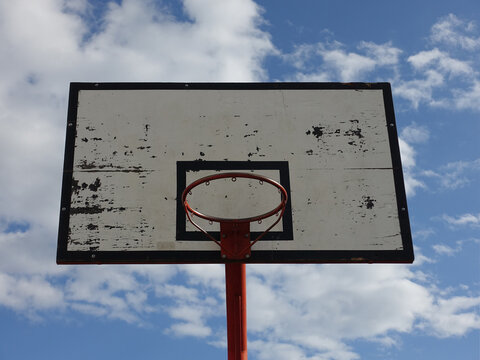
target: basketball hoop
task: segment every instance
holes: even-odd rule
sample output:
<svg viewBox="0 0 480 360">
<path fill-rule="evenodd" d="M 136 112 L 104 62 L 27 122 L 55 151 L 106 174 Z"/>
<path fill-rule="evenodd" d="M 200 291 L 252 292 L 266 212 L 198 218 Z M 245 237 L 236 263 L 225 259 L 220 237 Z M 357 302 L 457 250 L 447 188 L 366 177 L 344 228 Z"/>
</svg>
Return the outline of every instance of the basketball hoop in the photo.
<svg viewBox="0 0 480 360">
<path fill-rule="evenodd" d="M 268 233 L 281 219 L 284 213 L 288 197 L 286 189 L 279 183 L 271 179 L 264 176 L 251 173 L 230 172 L 211 175 L 196 180 L 186 187 L 182 194 L 182 201 L 188 220 L 193 225 L 221 248 L 221 254 L 223 258 L 234 259 L 240 259 L 249 258 L 251 253 L 251 247 Z M 187 200 L 187 196 L 191 194 L 192 189 L 204 183 L 208 185 L 214 180 L 229 178 L 234 182 L 239 178 L 244 178 L 258 180 L 260 184 L 266 183 L 276 187 L 281 195 L 281 200 L 278 206 L 271 210 L 261 214 L 250 217 L 236 219 L 234 218 L 224 218 L 207 215 L 196 210 L 191 207 Z M 250 237 L 250 223 L 255 222 L 259 222 L 275 215 L 277 220 L 251 242 Z M 193 215 L 203 219 L 207 220 L 211 223 L 215 222 L 220 223 L 220 240 L 217 240 L 193 220 Z"/>
</svg>

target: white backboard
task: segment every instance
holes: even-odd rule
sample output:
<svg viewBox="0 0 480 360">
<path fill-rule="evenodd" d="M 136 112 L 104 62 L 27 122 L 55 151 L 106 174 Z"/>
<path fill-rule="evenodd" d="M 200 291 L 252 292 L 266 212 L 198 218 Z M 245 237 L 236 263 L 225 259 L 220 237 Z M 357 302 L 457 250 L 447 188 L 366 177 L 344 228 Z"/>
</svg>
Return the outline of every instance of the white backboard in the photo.
<svg viewBox="0 0 480 360">
<path fill-rule="evenodd" d="M 223 263 L 218 246 L 188 223 L 180 199 L 183 189 L 195 179 L 220 171 L 255 172 L 280 182 L 290 194 L 283 220 L 263 239 L 252 247 L 252 255 L 247 262 L 268 263 L 302 262 L 313 263 L 336 262 L 410 262 L 414 259 L 390 85 L 386 83 L 206 83 L 71 83 L 57 262 L 63 263 Z M 249 217 L 275 207 L 280 196 L 265 185 L 239 181 L 198 188 L 192 196 L 198 209 L 228 217 Z M 251 225 L 252 237 L 268 226 L 267 222 Z M 214 236 L 218 236 L 218 224 L 203 224 Z"/>
</svg>

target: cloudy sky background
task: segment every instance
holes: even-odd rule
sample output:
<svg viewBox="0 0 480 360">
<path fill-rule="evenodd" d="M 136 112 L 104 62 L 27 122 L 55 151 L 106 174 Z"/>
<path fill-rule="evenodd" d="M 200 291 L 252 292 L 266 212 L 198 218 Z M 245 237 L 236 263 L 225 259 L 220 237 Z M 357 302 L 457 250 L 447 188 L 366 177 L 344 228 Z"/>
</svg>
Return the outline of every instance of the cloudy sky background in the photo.
<svg viewBox="0 0 480 360">
<path fill-rule="evenodd" d="M 55 257 L 69 81 L 388 81 L 392 83 L 416 255 L 414 265 L 252 265 L 247 267 L 249 357 L 258 360 L 449 359 L 479 359 L 480 301 L 480 147 L 477 142 L 480 131 L 480 6 L 474 1 L 425 1 L 420 5 L 374 1 L 361 5 L 354 1 L 326 2 L 305 1 L 195 0 L 174 1 L 0 0 L 0 334 L 0 359 L 60 358 L 130 358 L 137 355 L 145 359 L 226 358 L 224 286 L 224 266 L 56 266 Z"/>
</svg>

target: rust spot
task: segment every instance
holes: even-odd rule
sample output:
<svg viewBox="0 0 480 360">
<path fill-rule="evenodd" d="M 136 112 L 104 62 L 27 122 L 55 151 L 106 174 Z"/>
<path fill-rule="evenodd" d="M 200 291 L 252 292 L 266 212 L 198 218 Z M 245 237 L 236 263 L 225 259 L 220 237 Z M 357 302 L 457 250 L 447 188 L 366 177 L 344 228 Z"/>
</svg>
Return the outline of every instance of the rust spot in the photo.
<svg viewBox="0 0 480 360">
<path fill-rule="evenodd" d="M 362 257 L 353 257 L 349 259 L 353 262 L 362 262 L 366 261 L 366 259 Z"/>
</svg>

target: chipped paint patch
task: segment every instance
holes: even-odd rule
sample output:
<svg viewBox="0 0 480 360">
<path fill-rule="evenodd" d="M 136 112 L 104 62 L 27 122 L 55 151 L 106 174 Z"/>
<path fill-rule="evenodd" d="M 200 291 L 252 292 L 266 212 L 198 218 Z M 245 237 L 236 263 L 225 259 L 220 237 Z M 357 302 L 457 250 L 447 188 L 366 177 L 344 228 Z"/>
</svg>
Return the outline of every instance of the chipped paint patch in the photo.
<svg viewBox="0 0 480 360">
<path fill-rule="evenodd" d="M 73 207 L 70 209 L 70 213 L 71 215 L 82 214 L 97 214 L 101 213 L 105 211 L 106 210 L 98 205 L 92 205 L 94 206 L 86 207 L 88 206 L 82 207 Z"/>
<path fill-rule="evenodd" d="M 364 206 L 368 209 L 373 209 L 376 202 L 377 201 L 369 196 L 362 196 Z"/>
</svg>

